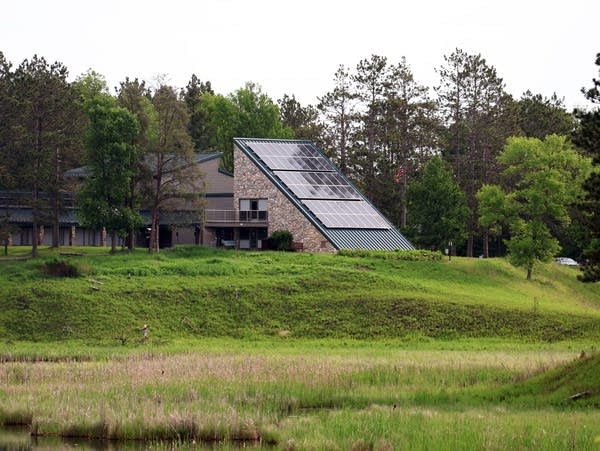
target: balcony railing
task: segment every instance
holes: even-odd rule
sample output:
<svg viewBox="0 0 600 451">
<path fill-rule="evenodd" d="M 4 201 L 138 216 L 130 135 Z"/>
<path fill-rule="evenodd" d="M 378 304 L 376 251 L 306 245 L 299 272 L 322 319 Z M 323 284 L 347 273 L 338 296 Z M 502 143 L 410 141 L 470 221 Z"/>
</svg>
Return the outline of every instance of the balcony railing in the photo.
<svg viewBox="0 0 600 451">
<path fill-rule="evenodd" d="M 248 211 L 226 210 L 205 210 L 205 221 L 207 224 L 212 223 L 228 223 L 251 222 L 266 222 L 268 219 L 267 211 L 262 211 L 254 210 Z"/>
</svg>

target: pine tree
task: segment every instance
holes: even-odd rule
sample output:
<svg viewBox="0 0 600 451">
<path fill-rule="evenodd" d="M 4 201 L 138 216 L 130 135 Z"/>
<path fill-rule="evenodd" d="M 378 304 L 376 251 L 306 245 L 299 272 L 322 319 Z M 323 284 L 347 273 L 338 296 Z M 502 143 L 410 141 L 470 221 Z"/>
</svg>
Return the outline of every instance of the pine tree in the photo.
<svg viewBox="0 0 600 451">
<path fill-rule="evenodd" d="M 600 107 L 590 111 L 578 111 L 576 115 L 580 121 L 580 128 L 574 136 L 574 142 L 592 156 L 596 169 L 583 183 L 584 196 L 581 205 L 584 214 L 588 238 L 588 244 L 583 253 L 582 273 L 578 278 L 585 282 L 595 282 L 600 280 L 600 173 L 597 169 L 600 165 Z M 600 80 L 594 78 L 592 88 L 582 90 L 587 99 L 596 105 L 600 105 Z M 600 52 L 596 56 L 596 65 L 600 66 Z"/>
</svg>

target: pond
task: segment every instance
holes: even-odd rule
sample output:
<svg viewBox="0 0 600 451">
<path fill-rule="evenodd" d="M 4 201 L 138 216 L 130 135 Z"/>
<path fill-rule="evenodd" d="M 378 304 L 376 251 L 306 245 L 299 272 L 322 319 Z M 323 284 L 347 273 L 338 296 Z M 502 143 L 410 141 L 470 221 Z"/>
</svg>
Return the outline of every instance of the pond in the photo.
<svg viewBox="0 0 600 451">
<path fill-rule="evenodd" d="M 0 450 L 7 450 L 14 451 L 74 449 L 88 451 L 134 451 L 151 449 L 158 450 L 193 450 L 210 450 L 217 449 L 221 450 L 246 448 L 255 449 L 263 449 L 259 444 L 244 442 L 223 444 L 219 442 L 210 444 L 206 443 L 200 444 L 196 443 L 127 441 L 98 440 L 83 438 L 71 438 L 51 436 L 31 436 L 29 427 L 25 426 L 4 427 L 0 425 Z"/>
</svg>

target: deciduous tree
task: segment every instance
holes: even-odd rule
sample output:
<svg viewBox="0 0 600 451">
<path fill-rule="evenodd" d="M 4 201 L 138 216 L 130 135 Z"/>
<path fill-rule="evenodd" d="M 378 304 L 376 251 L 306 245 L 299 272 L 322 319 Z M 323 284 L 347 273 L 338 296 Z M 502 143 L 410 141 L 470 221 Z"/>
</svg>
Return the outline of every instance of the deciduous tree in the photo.
<svg viewBox="0 0 600 451">
<path fill-rule="evenodd" d="M 206 103 L 208 111 L 209 122 L 213 135 L 211 147 L 223 152 L 222 164 L 225 169 L 233 172 L 233 162 L 232 143 L 234 137 L 281 138 L 293 138 L 293 130 L 281 123 L 279 108 L 262 90 L 258 84 L 248 82 L 245 87 L 237 90 L 226 97 L 221 95 L 206 95 Z"/>
<path fill-rule="evenodd" d="M 103 227 L 111 234 L 112 253 L 116 250 L 117 234 L 123 236 L 141 223 L 138 209 L 129 206 L 129 192 L 131 180 L 134 176 L 136 168 L 132 163 L 136 160 L 135 155 L 136 149 L 134 143 L 139 130 L 139 126 L 136 117 L 125 108 L 117 106 L 115 99 L 106 95 L 96 97 L 86 103 L 89 120 L 89 127 L 86 135 L 87 161 L 92 175 L 86 179 L 77 197 L 77 210 L 83 226 L 97 230 Z"/>
<path fill-rule="evenodd" d="M 511 137 L 497 160 L 504 166 L 503 176 L 511 179 L 513 188 L 509 191 L 502 190 L 498 185 L 484 185 L 479 191 L 477 197 L 480 203 L 481 223 L 488 227 L 497 227 L 503 224 L 507 226 L 510 232 L 510 238 L 507 242 L 510 261 L 515 265 L 525 267 L 527 271 L 527 280 L 531 279 L 533 269 L 537 263 L 550 260 L 560 249 L 558 240 L 552 235 L 550 225 L 555 222 L 565 225 L 570 222 L 568 206 L 575 202 L 581 192 L 581 182 L 589 174 L 591 167 L 590 161 L 579 154 L 568 142 L 564 136 L 551 135 L 542 140 L 535 138 Z"/>
<path fill-rule="evenodd" d="M 146 184 L 149 195 L 151 210 L 151 226 L 149 250 L 159 252 L 159 237 L 160 215 L 164 210 L 176 207 L 180 210 L 195 213 L 196 219 L 200 217 L 201 200 L 204 193 L 203 177 L 195 163 L 193 151 L 194 147 L 188 129 L 189 115 L 185 102 L 179 98 L 175 88 L 162 84 L 153 94 L 152 103 L 156 112 L 157 126 L 157 133 L 155 145 L 150 146 L 145 156 L 145 162 L 153 176 Z"/>
</svg>

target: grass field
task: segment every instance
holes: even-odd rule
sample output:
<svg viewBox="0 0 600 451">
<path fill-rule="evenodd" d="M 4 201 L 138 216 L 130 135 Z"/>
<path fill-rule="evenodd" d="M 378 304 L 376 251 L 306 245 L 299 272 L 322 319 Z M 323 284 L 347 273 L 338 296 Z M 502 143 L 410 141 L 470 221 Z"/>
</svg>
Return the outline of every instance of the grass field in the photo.
<svg viewBox="0 0 600 451">
<path fill-rule="evenodd" d="M 153 448 L 195 448 L 199 442 L 233 448 L 239 439 L 281 449 L 600 449 L 600 289 L 598 284 L 584 285 L 574 280 L 578 271 L 553 264 L 540 266 L 529 283 L 524 273 L 501 260 L 469 260 L 407 261 L 395 255 L 350 256 L 222 251 L 184 247 L 152 256 L 145 253 L 101 255 L 105 250 L 92 249 L 98 255 L 62 256 L 47 248 L 40 259 L 14 259 L 22 250 L 11 248 L 11 258 L 0 260 L 0 382 L 0 424 L 24 423 L 36 435 L 149 441 Z M 53 277 L 43 269 L 56 258 L 77 267 L 79 277 Z M 149 324 L 150 336 L 143 341 L 141 325 Z M 578 392 L 585 394 L 575 400 L 567 399 Z"/>
<path fill-rule="evenodd" d="M 487 343 L 488 350 L 478 350 L 474 343 L 444 343 L 448 349 L 435 349 L 433 342 L 407 350 L 390 342 L 358 342 L 262 341 L 251 343 L 244 340 L 208 339 L 203 341 L 175 343 L 165 348 L 142 344 L 110 357 L 105 350 L 95 349 L 78 361 L 58 360 L 33 363 L 25 358 L 0 364 L 0 424 L 27 423 L 35 434 L 60 436 L 140 440 L 177 440 L 188 446 L 194 441 L 233 443 L 242 439 L 288 449 L 524 449 L 595 449 L 595 438 L 600 435 L 600 396 L 596 395 L 577 401 L 567 401 L 567 396 L 581 390 L 581 380 L 574 376 L 572 383 L 555 384 L 556 375 L 547 370 L 566 363 L 592 366 L 569 373 L 582 376 L 586 389 L 600 389 L 600 359 L 595 356 L 579 360 L 571 342 L 537 347 Z"/>
</svg>

